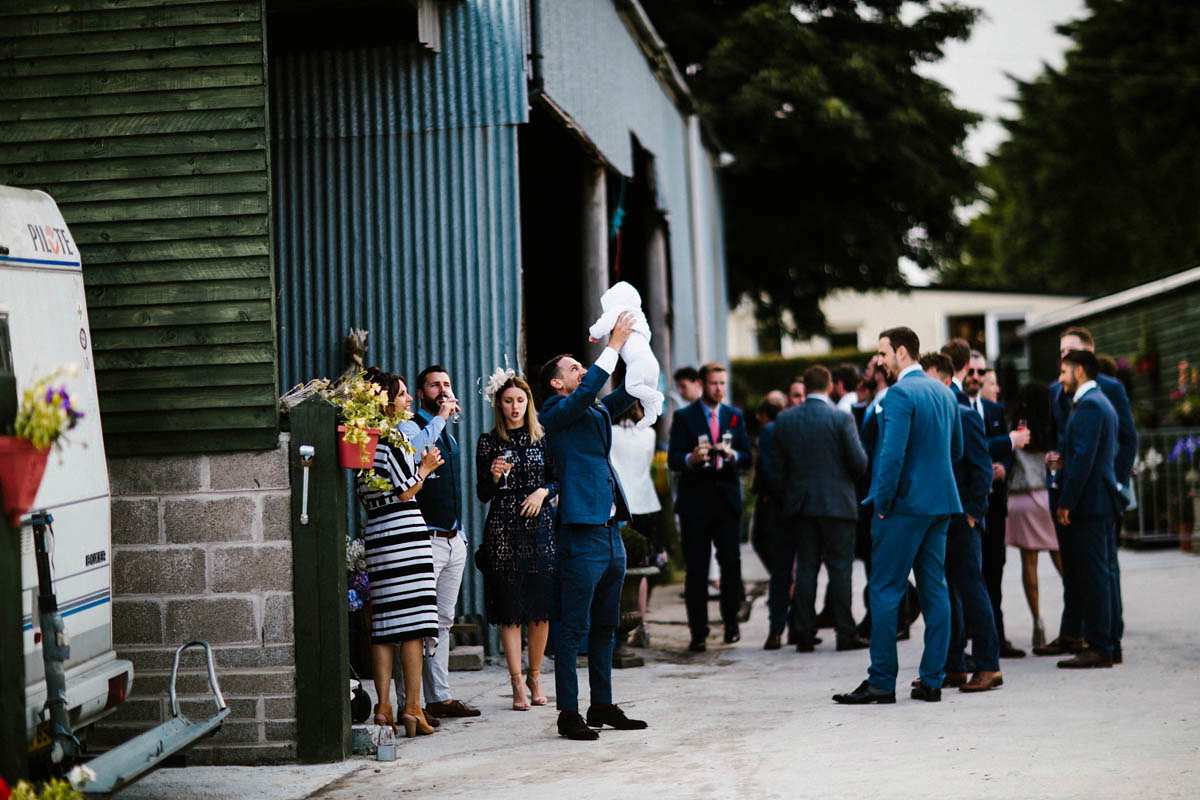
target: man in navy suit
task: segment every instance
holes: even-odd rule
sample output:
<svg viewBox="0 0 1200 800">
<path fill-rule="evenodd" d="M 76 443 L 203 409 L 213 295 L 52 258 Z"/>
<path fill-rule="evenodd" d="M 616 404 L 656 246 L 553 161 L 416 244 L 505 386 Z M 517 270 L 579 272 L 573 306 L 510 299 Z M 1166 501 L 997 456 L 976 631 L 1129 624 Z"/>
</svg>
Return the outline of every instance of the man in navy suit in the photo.
<svg viewBox="0 0 1200 800">
<path fill-rule="evenodd" d="M 709 363 L 701 367 L 702 395 L 699 400 L 675 412 L 670 428 L 668 462 L 670 469 L 679 473 L 676 507 L 680 522 L 686 572 L 685 585 L 685 602 L 691 637 L 689 649 L 694 652 L 705 651 L 708 632 L 708 570 L 712 550 L 715 545 L 720 573 L 720 605 L 726 644 L 740 640 L 738 615 L 745 593 L 741 577 L 740 550 L 740 524 L 742 513 L 742 498 L 739 473 L 749 468 L 752 456 L 743 413 L 739 409 L 723 403 L 727 386 L 727 372 L 721 364 Z"/>
<path fill-rule="evenodd" d="M 1046 645 L 1033 648 L 1036 655 L 1060 655 L 1079 651 L 1083 646 L 1082 596 L 1069 575 L 1075 575 L 1065 564 L 1075 556 L 1075 535 L 1056 523 L 1056 532 L 1064 565 L 1064 604 L 1058 637 Z M 1138 449 L 1138 438 L 1128 397 L 1121 382 L 1103 374 L 1097 374 L 1097 385 L 1113 407 L 1118 418 L 1117 441 L 1113 467 L 1119 489 L 1127 500 L 1132 497 L 1130 490 L 1130 475 Z M 1057 507 L 1061 481 L 1055 479 L 1052 463 L 1056 463 L 1063 449 L 1062 440 L 1070 410 L 1070 392 L 1065 392 L 1060 381 L 1050 386 L 1051 437 L 1055 450 L 1046 454 L 1047 464 L 1050 469 L 1049 498 L 1052 514 Z M 1114 564 L 1111 595 L 1117 640 L 1114 645 L 1114 663 L 1122 663 L 1120 640 L 1123 634 L 1123 618 L 1119 566 Z M 1071 327 L 1060 333 L 1060 356 L 1076 349 L 1094 353 L 1094 340 L 1087 328 Z M 1114 524 L 1114 539 L 1119 535 Z"/>
<path fill-rule="evenodd" d="M 963 436 L 963 455 L 954 465 L 957 489 L 964 513 L 952 515 L 947 534 L 946 572 L 951 604 L 951 632 L 944 685 L 957 686 L 964 692 L 986 691 L 1002 685 L 1003 678 L 999 668 L 998 639 L 981 567 L 981 544 L 982 524 L 987 508 L 992 472 L 982 421 L 978 413 L 967 405 L 959 404 L 958 410 Z M 954 371 L 954 363 L 944 347 L 942 352 L 923 355 L 920 363 L 928 375 L 950 386 Z M 966 674 L 965 649 L 968 626 L 971 630 L 976 671 L 969 681 Z"/>
<path fill-rule="evenodd" d="M 983 396 L 982 384 L 989 371 L 985 355 L 976 350 L 971 350 L 968 367 L 962 378 L 963 387 L 972 408 L 982 419 L 994 477 L 991 487 L 983 534 L 982 563 L 983 576 L 991 602 L 999 644 L 1001 658 L 1021 658 L 1026 652 L 1013 646 L 1006 636 L 1002 611 L 1002 579 L 1006 558 L 1006 531 L 1008 494 L 1006 475 L 1012 466 L 1014 450 L 1023 448 L 1029 442 L 1030 434 L 1027 430 L 1009 431 L 1003 408 L 1000 404 Z"/>
<path fill-rule="evenodd" d="M 539 416 L 546 431 L 546 448 L 558 471 L 561 484 L 557 514 L 557 557 L 559 625 L 555 658 L 555 683 L 559 734 L 573 740 L 591 740 L 599 737 L 590 727 L 610 726 L 620 729 L 645 729 L 646 722 L 629 719 L 612 700 L 611 668 L 627 556 L 616 523 L 630 518 L 620 481 L 610 462 L 612 418 L 627 410 L 634 400 L 621 386 L 597 404 L 597 395 L 617 365 L 618 351 L 633 330 L 633 315 L 626 313 L 619 316 L 604 350 L 587 372 L 571 355 L 556 356 L 541 368 L 539 379 L 545 399 Z M 586 723 L 580 713 L 575 659 L 586 636 L 591 699 Z"/>
<path fill-rule="evenodd" d="M 911 329 L 900 327 L 884 331 L 879 338 L 879 356 L 884 369 L 897 378 L 883 402 L 870 494 L 865 502 L 873 502 L 876 514 L 872 527 L 872 559 L 869 590 L 872 625 L 870 644 L 871 662 L 867 679 L 850 693 L 834 695 L 835 702 L 847 704 L 894 703 L 898 664 L 896 644 L 897 610 L 906 591 L 909 571 L 915 571 L 925 622 L 924 650 L 920 667 L 920 684 L 912 689 L 914 699 L 939 700 L 949 642 L 950 609 L 944 567 L 947 528 L 952 514 L 962 513 L 952 465 L 963 455 L 963 437 L 954 395 L 942 384 L 925 375 L 917 361 L 920 340 Z"/>
<path fill-rule="evenodd" d="M 819 365 L 808 368 L 803 375 L 806 392 L 805 402 L 778 415 L 767 455 L 777 471 L 778 488 L 782 495 L 782 526 L 778 537 L 777 568 L 772 574 L 769 593 L 770 631 L 765 649 L 777 649 L 787 620 L 788 591 L 792 582 L 790 565 L 797 560 L 793 622 L 798 633 L 797 650 L 806 653 L 814 649 L 816 630 L 814 607 L 818 571 L 823 562 L 829 575 L 827 606 L 833 616 L 838 651 L 867 647 L 867 642 L 857 636 L 851 609 L 851 580 L 857 509 L 855 481 L 867 468 L 867 456 L 859 440 L 852 415 L 836 409 L 828 393 L 831 382 L 829 369 Z"/>
<path fill-rule="evenodd" d="M 1112 593 L 1116 554 L 1115 522 L 1124 506 L 1114 468 L 1117 445 L 1118 417 L 1112 404 L 1097 385 L 1098 365 L 1094 353 L 1074 349 L 1063 356 L 1059 379 L 1063 392 L 1073 404 L 1062 437 L 1062 461 L 1056 521 L 1073 539 L 1074 558 L 1063 560 L 1064 576 L 1068 572 L 1082 602 L 1084 633 L 1088 647 L 1073 657 L 1057 663 L 1060 668 L 1112 667 L 1115 648 L 1119 645 Z"/>
</svg>

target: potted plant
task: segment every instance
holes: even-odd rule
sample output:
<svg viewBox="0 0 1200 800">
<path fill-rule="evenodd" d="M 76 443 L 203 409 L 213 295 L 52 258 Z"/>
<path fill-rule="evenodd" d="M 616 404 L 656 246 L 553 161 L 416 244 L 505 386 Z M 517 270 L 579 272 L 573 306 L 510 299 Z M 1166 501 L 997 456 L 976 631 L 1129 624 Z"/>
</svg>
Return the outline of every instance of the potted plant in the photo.
<svg viewBox="0 0 1200 800">
<path fill-rule="evenodd" d="M 381 437 L 395 445 L 410 451 L 411 445 L 396 427 L 398 423 L 411 419 L 411 413 L 402 409 L 392 416 L 388 412 L 388 396 L 384 389 L 366 380 L 364 371 L 353 371 L 345 375 L 333 385 L 326 381 L 319 389 L 324 396 L 339 409 L 340 457 L 342 466 L 358 470 L 368 487 L 380 491 L 389 491 L 392 487 L 391 483 L 372 471 L 375 447 Z"/>
<path fill-rule="evenodd" d="M 59 369 L 36 381 L 23 391 L 11 435 L 0 436 L 0 490 L 3 496 L 3 508 L 14 528 L 19 526 L 21 516 L 32 506 L 42 479 L 51 446 L 61 447 L 65 433 L 75 427 L 83 416 L 82 412 L 72 406 L 70 396 L 64 384 L 54 385 L 54 381 L 66 375 L 74 375 L 77 370 L 72 366 Z"/>
</svg>

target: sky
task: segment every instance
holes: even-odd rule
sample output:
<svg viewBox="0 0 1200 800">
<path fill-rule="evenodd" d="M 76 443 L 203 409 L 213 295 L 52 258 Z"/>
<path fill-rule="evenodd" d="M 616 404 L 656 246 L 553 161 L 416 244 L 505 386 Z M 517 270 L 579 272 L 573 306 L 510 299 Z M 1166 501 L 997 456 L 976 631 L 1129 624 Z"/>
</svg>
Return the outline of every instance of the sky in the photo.
<svg viewBox="0 0 1200 800">
<path fill-rule="evenodd" d="M 1054 26 L 1085 14 L 1084 0 L 960 0 L 968 5 L 982 9 L 983 13 L 966 42 L 951 41 L 947 44 L 943 60 L 920 69 L 923 74 L 940 82 L 952 91 L 956 106 L 982 114 L 984 118 L 973 130 L 966 140 L 967 157 L 980 165 L 1008 135 L 999 119 L 1016 117 L 1016 108 L 1012 100 L 1016 94 L 1016 87 L 1009 75 L 1025 80 L 1035 78 L 1046 64 L 1061 68 L 1069 40 L 1056 33 Z M 911 286 L 929 285 L 934 275 L 903 259 L 900 269 Z"/>
<path fill-rule="evenodd" d="M 998 119 L 1015 116 L 1015 108 L 1011 101 L 1015 94 L 1015 85 L 1008 74 L 1028 80 L 1039 74 L 1044 63 L 1061 68 L 1068 40 L 1054 32 L 1055 25 L 1085 15 L 1084 0 L 961 0 L 968 5 L 981 8 L 985 15 L 976 24 L 968 42 L 949 42 L 944 60 L 921 69 L 922 73 L 942 83 L 952 90 L 957 105 L 984 115 L 984 119 L 967 140 L 967 155 L 978 164 L 1007 136 Z"/>
</svg>

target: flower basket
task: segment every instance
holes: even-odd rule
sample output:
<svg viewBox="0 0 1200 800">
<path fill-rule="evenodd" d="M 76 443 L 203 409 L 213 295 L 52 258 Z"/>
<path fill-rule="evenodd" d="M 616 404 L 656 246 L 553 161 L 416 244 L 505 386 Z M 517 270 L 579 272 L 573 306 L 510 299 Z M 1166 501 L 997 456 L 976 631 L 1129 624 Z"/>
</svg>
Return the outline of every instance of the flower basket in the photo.
<svg viewBox="0 0 1200 800">
<path fill-rule="evenodd" d="M 3 501 L 3 510 L 13 527 L 19 527 L 20 517 L 32 507 L 46 467 L 50 448 L 37 448 L 27 439 L 10 436 L 0 436 L 0 491 Z"/>
<path fill-rule="evenodd" d="M 369 469 L 373 465 L 375 449 L 381 432 L 379 429 L 366 429 L 367 439 L 366 443 L 346 442 L 347 427 L 339 424 L 339 462 L 342 467 L 354 469 Z"/>
</svg>

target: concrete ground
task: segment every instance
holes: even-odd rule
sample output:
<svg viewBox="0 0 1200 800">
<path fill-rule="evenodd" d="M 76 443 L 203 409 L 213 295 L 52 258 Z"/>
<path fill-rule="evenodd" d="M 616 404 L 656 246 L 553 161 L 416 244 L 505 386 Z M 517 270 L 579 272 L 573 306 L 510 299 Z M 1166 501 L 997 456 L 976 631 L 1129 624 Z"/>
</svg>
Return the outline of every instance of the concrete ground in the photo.
<svg viewBox="0 0 1200 800">
<path fill-rule="evenodd" d="M 688 635 L 678 585 L 657 590 L 651 601 L 651 643 L 645 667 L 615 672 L 615 699 L 633 716 L 650 722 L 647 731 L 603 731 L 597 742 L 571 742 L 556 736 L 552 674 L 543 681 L 552 705 L 525 712 L 510 711 L 510 687 L 502 662 L 478 672 L 452 674 L 457 696 L 484 709 L 482 718 L 445 721 L 438 734 L 399 742 L 397 761 L 388 764 L 361 757 L 340 765 L 164 769 L 119 794 L 120 800 L 250 798 L 257 800 L 355 800 L 411 794 L 442 798 L 578 799 L 631 796 L 669 798 L 924 798 L 931 795 L 967 798 L 1200 798 L 1200 682 L 1196 679 L 1200 642 L 1200 558 L 1175 551 L 1121 551 L 1126 627 L 1125 664 L 1108 670 L 1057 670 L 1054 657 L 1005 660 L 1003 688 L 975 696 L 947 690 L 940 705 L 908 700 L 906 688 L 920 658 L 922 623 L 914 625 L 912 640 L 898 644 L 902 675 L 896 706 L 845 707 L 832 703 L 831 694 L 852 689 L 866 676 L 866 651 L 835 653 L 831 630 L 814 653 L 761 650 L 768 629 L 764 598 L 758 600 L 739 644 L 722 646 L 717 623 L 706 654 L 687 654 Z M 1020 583 L 1019 557 L 1011 550 L 1005 581 L 1004 608 L 1010 639 L 1027 650 L 1032 628 Z M 1041 559 L 1042 614 L 1053 634 L 1061 607 L 1061 584 L 1048 558 Z M 754 556 L 746 551 L 748 575 L 762 574 Z M 856 573 L 856 600 L 864 579 Z"/>
</svg>

